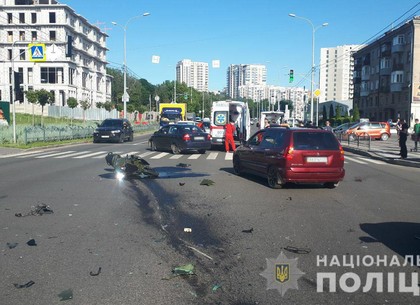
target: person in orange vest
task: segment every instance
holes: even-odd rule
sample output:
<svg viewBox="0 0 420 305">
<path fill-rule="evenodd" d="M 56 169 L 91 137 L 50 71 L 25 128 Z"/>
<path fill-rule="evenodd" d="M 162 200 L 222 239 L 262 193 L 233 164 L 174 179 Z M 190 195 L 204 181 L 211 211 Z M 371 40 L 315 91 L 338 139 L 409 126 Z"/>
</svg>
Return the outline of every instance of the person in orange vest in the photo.
<svg viewBox="0 0 420 305">
<path fill-rule="evenodd" d="M 236 129 L 234 123 L 235 122 L 230 121 L 229 123 L 224 126 L 225 132 L 225 146 L 226 152 L 229 152 L 230 150 L 229 143 L 232 148 L 233 153 L 236 149 L 236 146 L 234 140 L 234 133 Z"/>
</svg>

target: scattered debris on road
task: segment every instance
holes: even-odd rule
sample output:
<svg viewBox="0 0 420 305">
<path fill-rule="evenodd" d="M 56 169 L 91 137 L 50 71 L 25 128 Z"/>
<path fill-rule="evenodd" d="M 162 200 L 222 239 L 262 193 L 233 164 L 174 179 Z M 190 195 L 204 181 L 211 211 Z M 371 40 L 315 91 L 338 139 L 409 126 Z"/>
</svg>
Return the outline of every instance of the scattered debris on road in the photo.
<svg viewBox="0 0 420 305">
<path fill-rule="evenodd" d="M 209 179 L 203 179 L 200 184 L 201 185 L 211 186 L 211 185 L 215 184 L 215 182 Z"/>
<path fill-rule="evenodd" d="M 35 240 L 36 239 L 30 239 L 27 243 L 28 246 L 37 246 L 37 244 Z"/>
<path fill-rule="evenodd" d="M 57 296 L 60 298 L 60 301 L 64 301 L 73 299 L 73 293 L 72 289 L 68 289 L 63 291 Z"/>
<path fill-rule="evenodd" d="M 360 177 L 355 177 L 354 180 L 356 182 L 361 182 L 364 180 Z"/>
<path fill-rule="evenodd" d="M 307 248 L 301 248 L 290 246 L 286 246 L 288 247 L 284 247 L 283 249 L 289 252 L 291 252 L 297 254 L 309 254 L 311 251 L 311 249 Z"/>
<path fill-rule="evenodd" d="M 33 282 L 32 280 L 22 285 L 14 283 L 13 285 L 18 289 L 27 288 L 28 288 L 35 284 L 35 282 Z"/>
<path fill-rule="evenodd" d="M 38 204 L 37 206 L 33 207 L 32 207 L 31 211 L 26 214 L 18 213 L 15 214 L 16 217 L 35 216 L 35 215 L 40 216 L 44 215 L 45 214 L 52 214 L 53 212 L 53 211 L 48 205 L 44 204 Z"/>
<path fill-rule="evenodd" d="M 8 241 L 7 245 L 9 249 L 12 249 L 17 247 L 18 243 L 9 243 Z"/>
<path fill-rule="evenodd" d="M 98 271 L 95 273 L 91 271 L 90 270 L 90 274 L 89 272 L 90 276 L 98 276 L 101 272 L 101 267 L 99 267 Z"/>
<path fill-rule="evenodd" d="M 211 260 L 213 260 L 213 258 L 212 257 L 197 249 L 191 246 L 187 246 L 188 248 L 202 255 Z"/>
<path fill-rule="evenodd" d="M 184 232 L 189 233 L 191 233 L 192 232 L 192 228 L 184 228 Z"/>
<path fill-rule="evenodd" d="M 180 187 L 181 186 L 184 186 L 185 184 L 185 182 L 179 182 Z"/>
<path fill-rule="evenodd" d="M 175 267 L 172 271 L 172 272 L 175 276 L 184 275 L 195 275 L 194 270 L 194 265 L 192 264 L 188 264 L 186 265 Z"/>
<path fill-rule="evenodd" d="M 252 233 L 254 229 L 252 228 L 248 229 L 245 229 L 241 231 L 244 233 Z"/>
<path fill-rule="evenodd" d="M 183 163 L 179 163 L 175 166 L 178 167 L 183 167 L 184 168 L 189 167 L 192 165 L 190 164 Z"/>
<path fill-rule="evenodd" d="M 215 292 L 220 288 L 223 286 L 220 284 L 215 284 L 212 288 L 212 292 L 214 293 Z"/>
</svg>

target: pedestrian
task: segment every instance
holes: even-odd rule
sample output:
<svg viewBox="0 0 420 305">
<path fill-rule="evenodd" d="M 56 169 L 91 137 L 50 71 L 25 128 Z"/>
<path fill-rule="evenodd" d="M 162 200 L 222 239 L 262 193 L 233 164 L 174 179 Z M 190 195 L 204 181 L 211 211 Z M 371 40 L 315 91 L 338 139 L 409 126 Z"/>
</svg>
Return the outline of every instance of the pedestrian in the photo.
<svg viewBox="0 0 420 305">
<path fill-rule="evenodd" d="M 269 120 L 266 118 L 265 117 L 264 124 L 264 128 L 269 128 L 270 126 Z"/>
<path fill-rule="evenodd" d="M 330 126 L 330 122 L 328 121 L 326 121 L 326 125 L 323 129 L 328 131 L 333 132 L 333 128 Z"/>
<path fill-rule="evenodd" d="M 408 133 L 408 125 L 405 120 L 402 119 L 401 122 L 401 129 L 399 135 L 399 142 L 401 159 L 406 159 L 407 157 L 407 148 L 406 144 Z"/>
<path fill-rule="evenodd" d="M 234 138 L 235 126 L 233 121 L 231 121 L 224 126 L 225 132 L 225 146 L 226 152 L 230 152 L 230 146 L 231 146 L 233 153 L 236 149 L 236 146 L 234 140 Z"/>
<path fill-rule="evenodd" d="M 418 142 L 420 138 L 420 126 L 419 119 L 416 118 L 415 120 L 414 131 L 413 137 L 414 143 L 415 144 L 414 151 L 418 152 L 417 151 L 418 147 Z"/>
<path fill-rule="evenodd" d="M 395 127 L 397 131 L 397 135 L 399 136 L 401 130 L 402 122 L 400 118 L 398 118 L 396 123 L 395 126 Z"/>
</svg>

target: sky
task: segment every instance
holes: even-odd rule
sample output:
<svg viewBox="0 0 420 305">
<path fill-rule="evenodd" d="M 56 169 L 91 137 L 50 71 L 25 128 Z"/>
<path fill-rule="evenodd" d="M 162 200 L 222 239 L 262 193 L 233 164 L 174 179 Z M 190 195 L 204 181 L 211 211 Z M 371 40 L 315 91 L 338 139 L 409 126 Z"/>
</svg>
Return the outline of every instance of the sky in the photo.
<svg viewBox="0 0 420 305">
<path fill-rule="evenodd" d="M 416 0 L 354 0 L 350 1 L 336 0 L 134 0 L 59 0 L 60 3 L 68 5 L 78 14 L 95 24 L 109 35 L 107 39 L 107 59 L 110 67 L 121 68 L 124 61 L 124 26 L 126 26 L 127 44 L 127 65 L 137 78 L 143 78 L 155 85 L 175 79 L 175 67 L 178 61 L 185 59 L 209 63 L 209 90 L 222 90 L 227 86 L 226 79 L 227 67 L 232 64 L 264 64 L 267 69 L 267 85 L 309 87 L 309 78 L 312 61 L 312 23 L 315 29 L 315 66 L 319 63 L 320 49 L 343 45 L 367 43 L 408 18 L 420 14 L 420 2 Z M 294 82 L 290 85 L 288 74 L 290 69 L 294 69 Z M 220 60 L 220 68 L 212 68 L 212 60 Z M 159 64 L 152 63 L 152 56 L 160 56 Z M 308 19 L 291 18 L 289 12 Z M 131 19 L 149 12 L 149 16 Z M 114 26 L 111 22 L 117 22 L 121 26 Z M 327 22 L 329 26 L 317 28 Z"/>
</svg>

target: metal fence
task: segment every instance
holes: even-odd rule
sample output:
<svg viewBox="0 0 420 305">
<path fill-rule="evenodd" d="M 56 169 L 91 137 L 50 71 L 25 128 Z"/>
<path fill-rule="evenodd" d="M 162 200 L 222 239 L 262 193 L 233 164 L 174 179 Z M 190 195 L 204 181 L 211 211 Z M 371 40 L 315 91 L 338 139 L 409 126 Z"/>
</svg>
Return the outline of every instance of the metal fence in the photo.
<svg viewBox="0 0 420 305">
<path fill-rule="evenodd" d="M 348 147 L 355 147 L 360 148 L 366 150 L 370 150 L 371 148 L 371 143 L 372 139 L 368 134 L 364 133 L 360 135 L 352 134 L 349 135 L 341 133 L 336 133 L 336 135 L 339 141 L 343 144 L 345 143 Z"/>
</svg>

